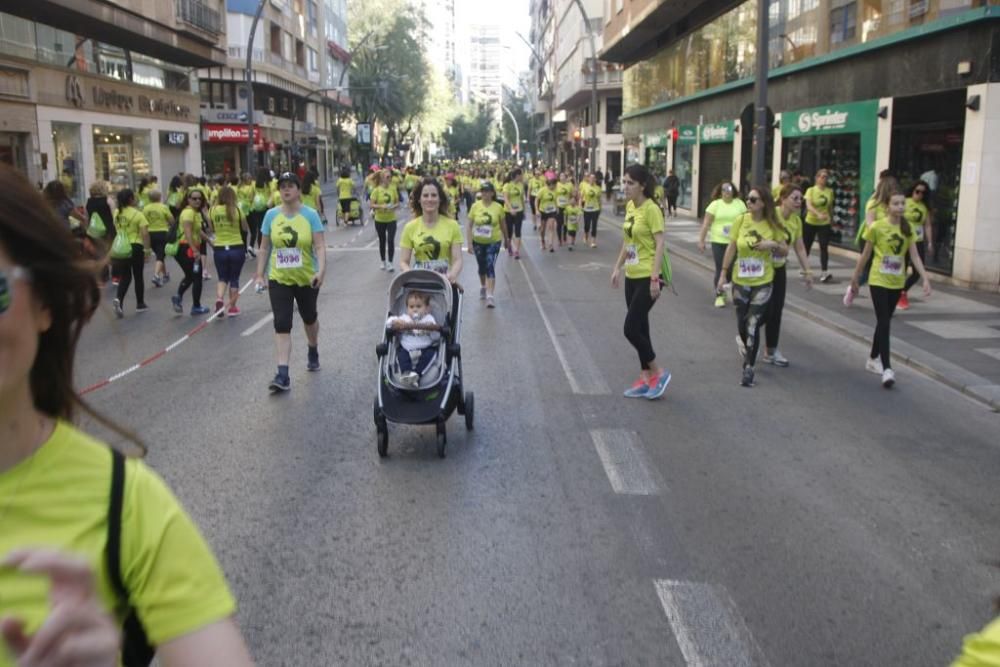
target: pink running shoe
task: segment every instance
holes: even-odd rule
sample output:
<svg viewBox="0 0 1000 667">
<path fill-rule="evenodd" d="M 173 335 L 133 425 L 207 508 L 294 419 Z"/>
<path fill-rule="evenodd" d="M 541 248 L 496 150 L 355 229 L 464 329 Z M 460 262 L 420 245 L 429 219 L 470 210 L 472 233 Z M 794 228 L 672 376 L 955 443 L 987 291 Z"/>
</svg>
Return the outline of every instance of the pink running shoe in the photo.
<svg viewBox="0 0 1000 667">
<path fill-rule="evenodd" d="M 240 309 L 236 306 L 232 306 L 228 309 L 227 313 L 229 317 L 239 316 L 241 313 Z"/>
</svg>

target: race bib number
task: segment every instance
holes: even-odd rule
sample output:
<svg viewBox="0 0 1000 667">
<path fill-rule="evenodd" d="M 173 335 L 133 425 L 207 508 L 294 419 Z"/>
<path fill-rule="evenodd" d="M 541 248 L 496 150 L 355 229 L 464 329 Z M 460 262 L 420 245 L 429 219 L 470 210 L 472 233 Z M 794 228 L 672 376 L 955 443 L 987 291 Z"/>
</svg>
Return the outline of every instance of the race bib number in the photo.
<svg viewBox="0 0 1000 667">
<path fill-rule="evenodd" d="M 556 208 L 550 205 L 547 205 L 546 207 L 542 209 L 543 213 L 554 213 L 556 210 Z"/>
<path fill-rule="evenodd" d="M 924 241 L 924 229 L 923 225 L 914 225 L 913 230 L 915 234 L 915 241 L 920 242 Z"/>
<path fill-rule="evenodd" d="M 754 257 L 739 258 L 738 275 L 741 278 L 762 278 L 765 274 L 765 263 L 763 259 Z"/>
<path fill-rule="evenodd" d="M 511 205 L 511 210 L 516 213 L 522 210 L 523 206 L 520 202 L 513 202 L 512 200 Z"/>
<path fill-rule="evenodd" d="M 568 198 L 563 196 L 562 197 L 558 197 L 557 202 L 559 207 L 563 207 L 567 206 L 568 202 Z"/>
<path fill-rule="evenodd" d="M 480 238 L 492 238 L 493 234 L 493 229 L 492 225 L 478 225 L 474 227 L 474 236 Z"/>
<path fill-rule="evenodd" d="M 899 276 L 903 275 L 904 269 L 904 265 L 903 256 L 899 255 L 884 255 L 882 258 L 879 271 L 884 275 Z"/>
<path fill-rule="evenodd" d="M 302 253 L 300 248 L 276 248 L 275 265 L 278 270 L 286 269 L 294 269 L 303 267 Z"/>
<path fill-rule="evenodd" d="M 634 266 L 639 264 L 639 259 L 636 247 L 634 244 L 629 244 L 625 246 L 625 265 L 630 265 Z"/>
<path fill-rule="evenodd" d="M 426 261 L 419 261 L 414 264 L 414 268 L 433 271 L 442 274 L 447 273 L 450 264 L 445 260 L 428 260 Z"/>
<path fill-rule="evenodd" d="M 587 212 L 593 212 L 601 210 L 597 206 L 593 205 L 586 205 L 583 209 Z"/>
</svg>

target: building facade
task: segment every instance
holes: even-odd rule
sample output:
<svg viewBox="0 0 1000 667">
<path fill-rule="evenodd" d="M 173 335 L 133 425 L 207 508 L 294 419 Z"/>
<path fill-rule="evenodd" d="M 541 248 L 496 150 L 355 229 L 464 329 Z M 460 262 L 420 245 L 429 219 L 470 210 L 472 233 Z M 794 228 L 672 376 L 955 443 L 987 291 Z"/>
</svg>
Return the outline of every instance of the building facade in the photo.
<svg viewBox="0 0 1000 667">
<path fill-rule="evenodd" d="M 987 204 L 987 192 L 996 190 L 995 143 L 1000 94 L 1000 61 L 990 56 L 1000 42 L 1000 8 L 977 0 L 769 0 L 769 130 L 765 156 L 772 184 L 784 168 L 810 183 L 819 168 L 831 169 L 835 190 L 835 243 L 853 249 L 866 204 L 883 169 L 891 171 L 906 190 L 922 178 L 933 190 L 935 239 L 928 266 L 961 284 L 996 290 L 1000 284 L 1000 210 Z M 675 170 L 683 185 L 679 207 L 700 216 L 715 185 L 725 177 L 748 189 L 753 129 L 752 111 L 756 29 L 756 2 L 707 2 L 691 8 L 675 0 L 610 1 L 611 19 L 605 23 L 604 59 L 625 65 L 623 125 L 627 160 Z"/>
<path fill-rule="evenodd" d="M 495 124 L 499 124 L 502 112 L 503 96 L 503 80 L 501 68 L 503 53 L 500 25 L 491 24 L 471 24 L 469 28 L 469 58 L 466 68 L 466 77 L 470 100 L 478 104 L 490 105 L 493 111 Z"/>
<path fill-rule="evenodd" d="M 69 185 L 71 197 L 79 203 L 85 199 L 88 185 L 99 180 L 108 182 L 113 191 L 136 186 L 141 177 L 158 176 L 163 182 L 179 172 L 202 173 L 196 68 L 224 60 L 222 14 L 208 2 L 181 0 L 176 2 L 76 0 L 61 3 L 40 0 L 30 3 L 7 3 L 0 21 L 0 159 L 25 172 L 34 182 L 43 183 L 59 178 Z"/>
</svg>

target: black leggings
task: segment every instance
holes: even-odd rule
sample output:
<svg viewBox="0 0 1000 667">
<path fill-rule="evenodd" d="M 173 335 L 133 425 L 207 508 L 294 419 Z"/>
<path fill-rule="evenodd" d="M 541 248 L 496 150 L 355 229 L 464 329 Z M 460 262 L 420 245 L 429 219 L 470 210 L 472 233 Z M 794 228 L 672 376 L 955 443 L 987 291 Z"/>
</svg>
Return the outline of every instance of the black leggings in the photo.
<svg viewBox="0 0 1000 667">
<path fill-rule="evenodd" d="M 600 211 L 583 211 L 584 220 L 585 234 L 590 236 L 591 238 L 595 239 L 597 234 L 597 227 Z"/>
<path fill-rule="evenodd" d="M 655 303 L 650 294 L 650 277 L 633 279 L 625 278 L 625 295 L 627 306 L 627 312 L 624 324 L 624 334 L 627 339 L 637 351 L 642 370 L 648 370 L 656 357 L 651 341 L 649 322 L 649 312 Z"/>
<path fill-rule="evenodd" d="M 181 244 L 175 257 L 185 276 L 178 286 L 177 296 L 182 299 L 186 289 L 192 287 L 193 307 L 200 307 L 203 283 L 200 258 L 196 252 L 193 257 L 188 254 L 191 248 L 188 244 Z"/>
<path fill-rule="evenodd" d="M 828 250 L 832 232 L 831 225 L 822 225 L 822 226 L 807 224 L 803 224 L 803 240 L 805 247 L 806 255 L 809 256 L 814 239 L 818 237 L 819 241 L 820 252 L 821 270 L 825 272 L 828 270 L 829 254 Z"/>
<path fill-rule="evenodd" d="M 890 323 L 901 293 L 900 289 L 890 289 L 870 284 L 870 292 L 877 320 L 873 340 L 870 358 L 880 357 L 884 369 L 891 368 L 890 345 Z"/>
<path fill-rule="evenodd" d="M 726 251 L 728 247 L 729 243 L 720 243 L 712 242 L 711 245 L 715 268 L 713 283 L 713 287 L 718 295 L 722 293 L 717 290 L 718 283 L 722 270 L 722 265 Z M 730 267 L 727 276 L 727 282 L 732 282 L 732 267 Z"/>
<path fill-rule="evenodd" d="M 247 217 L 249 231 L 248 240 L 248 247 L 255 249 L 259 248 L 261 240 L 261 228 L 263 219 L 265 215 L 265 211 L 251 211 Z"/>
<path fill-rule="evenodd" d="M 565 242 L 567 235 L 567 231 L 565 221 L 565 209 L 560 209 L 556 218 L 556 227 L 557 239 L 561 242 Z"/>
<path fill-rule="evenodd" d="M 921 279 L 919 273 L 914 269 L 912 274 L 907 277 L 903 291 L 906 292 Z M 915 243 L 918 254 L 922 262 L 925 262 L 926 254 L 926 241 L 920 241 Z M 905 257 L 906 264 L 910 266 L 909 254 L 908 251 Z"/>
<path fill-rule="evenodd" d="M 774 350 L 778 345 L 783 309 L 785 302 L 787 287 L 787 273 L 785 265 L 780 267 L 774 267 L 774 277 L 772 285 L 772 292 L 765 324 L 765 344 L 767 349 Z"/>
<path fill-rule="evenodd" d="M 739 336 L 745 345 L 746 351 L 743 362 L 743 366 L 752 368 L 755 364 L 759 347 L 759 331 L 768 314 L 768 306 L 772 293 L 772 284 L 751 287 L 734 284 L 732 294 L 736 307 L 738 330 Z"/>
<path fill-rule="evenodd" d="M 394 258 L 395 235 L 397 228 L 397 221 L 390 222 L 375 222 L 375 228 L 378 236 L 380 257 L 383 262 L 386 261 L 388 251 L 388 260 L 391 264 Z"/>
<path fill-rule="evenodd" d="M 124 304 L 124 298 L 133 279 L 135 280 L 135 293 L 137 305 L 144 305 L 144 293 L 143 270 L 145 257 L 143 244 L 132 244 L 132 256 L 127 259 L 115 259 L 112 263 L 113 276 L 119 279 L 116 296 L 120 303 Z"/>
<path fill-rule="evenodd" d="M 505 221 L 509 239 L 520 239 L 522 236 L 522 226 L 524 218 L 524 212 L 522 211 L 515 213 L 509 213 L 505 214 Z"/>
</svg>

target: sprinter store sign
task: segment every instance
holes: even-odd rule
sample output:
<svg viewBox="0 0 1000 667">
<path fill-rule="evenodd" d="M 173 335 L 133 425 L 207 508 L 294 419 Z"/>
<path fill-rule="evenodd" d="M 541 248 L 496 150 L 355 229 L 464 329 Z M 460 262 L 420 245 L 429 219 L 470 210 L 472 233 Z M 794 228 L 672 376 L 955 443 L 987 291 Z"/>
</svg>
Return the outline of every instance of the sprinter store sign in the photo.
<svg viewBox="0 0 1000 667">
<path fill-rule="evenodd" d="M 827 107 L 822 107 L 782 113 L 781 131 L 783 136 L 788 137 L 833 134 L 861 133 L 874 128 L 878 103 L 876 99 L 868 101 Z"/>
</svg>

